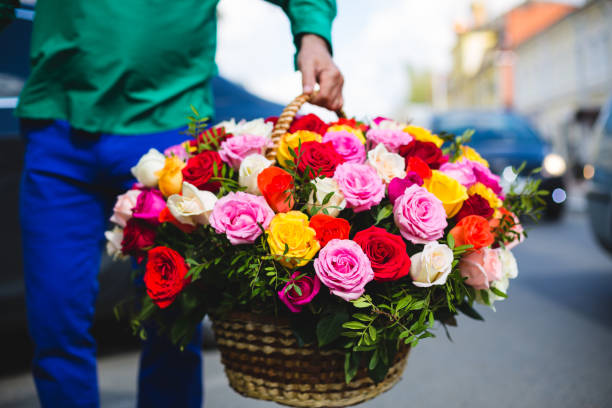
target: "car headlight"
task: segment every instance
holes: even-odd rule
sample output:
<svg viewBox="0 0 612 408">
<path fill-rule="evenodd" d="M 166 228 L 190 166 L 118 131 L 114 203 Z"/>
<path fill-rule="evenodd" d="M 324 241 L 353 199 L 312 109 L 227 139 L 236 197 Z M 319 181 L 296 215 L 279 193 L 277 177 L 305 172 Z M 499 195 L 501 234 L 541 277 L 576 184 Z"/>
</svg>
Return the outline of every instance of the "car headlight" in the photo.
<svg viewBox="0 0 612 408">
<path fill-rule="evenodd" d="M 542 166 L 545 173 L 551 176 L 560 176 L 564 174 L 566 170 L 566 163 L 564 159 L 559 155 L 554 153 L 550 153 L 544 158 Z"/>
</svg>

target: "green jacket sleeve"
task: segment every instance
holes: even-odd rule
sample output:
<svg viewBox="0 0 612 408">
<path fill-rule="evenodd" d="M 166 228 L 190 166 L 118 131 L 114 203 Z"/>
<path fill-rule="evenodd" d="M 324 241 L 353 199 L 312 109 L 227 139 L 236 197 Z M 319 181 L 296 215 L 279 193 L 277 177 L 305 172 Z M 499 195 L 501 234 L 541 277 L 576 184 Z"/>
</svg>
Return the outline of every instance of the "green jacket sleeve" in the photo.
<svg viewBox="0 0 612 408">
<path fill-rule="evenodd" d="M 301 35 L 306 34 L 315 34 L 325 39 L 327 41 L 331 54 L 332 50 L 331 32 L 332 22 L 336 15 L 337 9 L 335 0 L 266 0 L 281 7 L 287 15 L 290 21 L 292 33 L 297 52 L 299 51 L 300 39 Z"/>
</svg>

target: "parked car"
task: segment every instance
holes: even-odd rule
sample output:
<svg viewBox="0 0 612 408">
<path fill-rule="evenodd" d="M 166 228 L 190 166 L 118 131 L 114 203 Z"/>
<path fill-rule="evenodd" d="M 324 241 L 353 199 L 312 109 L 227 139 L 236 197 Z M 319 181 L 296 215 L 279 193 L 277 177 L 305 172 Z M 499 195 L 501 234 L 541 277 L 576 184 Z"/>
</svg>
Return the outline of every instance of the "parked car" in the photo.
<svg viewBox="0 0 612 408">
<path fill-rule="evenodd" d="M 29 47 L 34 11 L 30 9 L 21 9 L 18 13 L 18 19 L 0 33 L 0 49 L 2 53 L 0 60 L 0 189 L 3 198 L 0 209 L 1 213 L 5 215 L 0 236 L 0 259 L 2 259 L 2 273 L 0 273 L 0 311 L 0 335 L 25 331 L 26 320 L 20 232 L 18 220 L 18 206 L 19 186 L 23 162 L 24 146 L 19 134 L 19 122 L 14 113 L 20 91 L 29 74 Z M 279 115 L 284 106 L 257 97 L 238 85 L 221 77 L 216 77 L 211 81 L 215 98 L 216 122 L 235 118 L 253 119 L 259 117 Z M 97 309 L 97 320 L 114 320 L 113 309 L 116 304 L 127 295 L 132 284 L 130 276 L 131 265 L 129 262 L 119 263 L 113 262 L 104 254 L 99 275 L 100 288 Z"/>
<path fill-rule="evenodd" d="M 595 126 L 595 133 L 593 149 L 593 161 L 592 165 L 593 169 L 592 177 L 589 183 L 587 195 L 588 213 L 592 230 L 595 236 L 602 247 L 612 254 L 612 96 L 602 110 Z"/>
<path fill-rule="evenodd" d="M 566 170 L 565 160 L 560 155 L 553 153 L 549 143 L 544 140 L 535 128 L 523 117 L 513 112 L 507 111 L 465 110 L 467 111 L 452 111 L 435 114 L 432 119 L 432 130 L 438 133 L 445 131 L 460 136 L 465 130 L 475 129 L 470 144 L 489 162 L 491 169 L 502 177 L 502 184 L 508 185 L 516 179 L 517 175 L 513 173 L 513 168 L 517 168 L 525 161 L 525 173 L 542 166 L 542 170 L 538 177 L 542 177 L 542 188 L 552 192 L 547 198 L 546 215 L 552 219 L 557 219 L 561 216 L 567 196 L 564 177 Z"/>
</svg>

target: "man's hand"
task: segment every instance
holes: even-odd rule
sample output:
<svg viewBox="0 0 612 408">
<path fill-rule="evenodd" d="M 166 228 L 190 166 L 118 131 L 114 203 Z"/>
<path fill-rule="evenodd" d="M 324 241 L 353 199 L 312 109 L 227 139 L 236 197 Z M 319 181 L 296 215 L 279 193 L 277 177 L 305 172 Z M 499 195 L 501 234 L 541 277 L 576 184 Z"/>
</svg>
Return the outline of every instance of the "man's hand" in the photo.
<svg viewBox="0 0 612 408">
<path fill-rule="evenodd" d="M 342 74 L 334 63 L 330 54 L 326 41 L 317 35 L 311 34 L 306 34 L 302 36 L 300 50 L 297 57 L 297 65 L 302 74 L 302 78 L 303 92 L 309 94 L 314 91 L 315 84 L 318 83 L 320 88 L 317 94 L 310 102 L 327 108 L 335 111 L 341 109 L 343 105 L 342 91 L 344 80 Z"/>
</svg>

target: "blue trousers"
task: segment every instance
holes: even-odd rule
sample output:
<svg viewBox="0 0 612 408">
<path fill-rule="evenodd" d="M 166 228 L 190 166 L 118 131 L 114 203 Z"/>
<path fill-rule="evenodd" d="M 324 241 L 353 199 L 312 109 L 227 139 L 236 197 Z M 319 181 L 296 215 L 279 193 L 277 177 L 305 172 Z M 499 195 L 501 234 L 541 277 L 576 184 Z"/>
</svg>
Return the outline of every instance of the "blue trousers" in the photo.
<svg viewBox="0 0 612 408">
<path fill-rule="evenodd" d="M 97 277 L 104 240 L 104 234 L 116 195 L 128 189 L 134 181 L 130 169 L 149 148 L 154 147 L 160 151 L 187 138 L 177 130 L 134 136 L 89 133 L 73 129 L 65 121 L 23 121 L 22 133 L 26 143 L 26 150 L 20 197 L 20 218 L 23 240 L 24 269 L 29 330 L 35 346 L 33 374 L 42 407 L 99 407 L 95 341 L 90 333 L 98 287 Z M 202 403 L 201 330 L 191 343 L 182 353 L 166 339 L 152 335 L 143 345 L 138 382 L 138 407 L 200 407 Z"/>
</svg>

